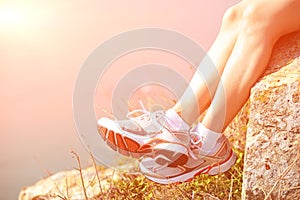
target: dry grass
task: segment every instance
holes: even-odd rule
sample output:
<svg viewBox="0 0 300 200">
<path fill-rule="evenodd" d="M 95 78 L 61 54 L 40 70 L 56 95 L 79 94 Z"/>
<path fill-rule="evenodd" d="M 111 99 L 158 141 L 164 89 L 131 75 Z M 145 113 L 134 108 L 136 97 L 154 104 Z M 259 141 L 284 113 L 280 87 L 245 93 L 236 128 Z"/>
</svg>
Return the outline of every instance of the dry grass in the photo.
<svg viewBox="0 0 300 200">
<path fill-rule="evenodd" d="M 138 174 L 123 173 L 120 179 L 116 181 L 111 181 L 110 189 L 98 196 L 98 199 L 169 199 L 229 199 L 236 200 L 241 199 L 243 163 L 243 152 L 238 152 L 238 159 L 236 164 L 228 172 L 214 176 L 204 175 L 200 175 L 196 177 L 190 182 L 178 184 L 160 185 L 149 180 L 142 175 Z"/>
<path fill-rule="evenodd" d="M 230 170 L 225 173 L 213 176 L 203 174 L 196 177 L 191 181 L 186 183 L 162 185 L 149 180 L 139 173 L 124 173 L 117 171 L 116 172 L 120 177 L 117 179 L 113 179 L 114 174 L 105 179 L 107 187 L 104 189 L 100 186 L 102 181 L 99 175 L 104 172 L 101 169 L 99 172 L 92 154 L 90 154 L 93 166 L 95 167 L 95 174 L 96 182 L 98 182 L 100 189 L 100 193 L 91 199 L 112 199 L 116 200 L 123 199 L 143 199 L 147 200 L 154 199 L 162 199 L 166 200 L 171 199 L 216 199 L 237 200 L 241 199 L 243 175 L 243 163 L 245 140 L 245 130 L 242 130 L 243 127 L 238 127 L 242 124 L 246 125 L 247 117 L 247 106 L 244 107 L 240 113 L 232 122 L 233 128 L 229 128 L 231 131 L 227 135 L 232 143 L 235 147 L 234 151 L 236 152 L 238 158 L 236 163 Z M 72 152 L 78 162 L 78 166 L 77 170 L 79 171 L 85 199 L 87 200 L 88 197 L 84 183 L 79 156 L 74 152 Z M 175 103 L 169 100 L 166 103 L 166 99 L 162 99 L 162 104 L 166 104 L 166 108 Z M 147 100 L 144 102 L 146 108 L 151 108 L 151 101 Z"/>
<path fill-rule="evenodd" d="M 234 150 L 236 153 L 238 158 L 236 163 L 230 170 L 225 173 L 214 176 L 206 175 L 200 175 L 196 177 L 190 182 L 178 184 L 161 185 L 153 182 L 144 177 L 143 175 L 139 174 L 122 173 L 120 179 L 110 182 L 110 188 L 106 191 L 98 195 L 97 199 L 153 199 L 216 199 L 237 200 L 241 199 L 243 176 L 244 153 L 245 141 L 246 126 L 248 119 L 248 107 L 247 104 L 236 117 L 231 124 L 230 130 L 228 135 L 231 142 L 236 148 Z M 168 104 L 167 107 L 174 103 L 174 101 L 168 101 L 167 103 L 165 98 L 159 103 Z M 152 103 L 146 99 L 145 103 L 145 107 L 150 108 Z"/>
</svg>

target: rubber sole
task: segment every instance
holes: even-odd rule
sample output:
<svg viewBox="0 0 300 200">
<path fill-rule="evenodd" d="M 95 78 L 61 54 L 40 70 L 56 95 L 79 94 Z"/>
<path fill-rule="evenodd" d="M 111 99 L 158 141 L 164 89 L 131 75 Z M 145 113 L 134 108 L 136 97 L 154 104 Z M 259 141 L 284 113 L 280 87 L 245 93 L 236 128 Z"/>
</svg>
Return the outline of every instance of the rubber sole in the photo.
<svg viewBox="0 0 300 200">
<path fill-rule="evenodd" d="M 117 126 L 112 122 L 108 119 L 103 119 L 103 118 L 98 121 L 98 131 L 100 135 L 108 146 L 109 146 L 115 151 L 125 156 L 136 158 L 140 158 L 145 155 L 153 157 L 160 155 L 163 155 L 168 159 L 164 162 L 169 162 L 170 165 L 175 164 L 183 164 L 187 161 L 188 157 L 188 151 L 186 147 L 179 143 L 171 143 L 161 138 L 153 137 L 154 138 L 138 136 L 129 132 L 119 130 Z M 108 126 L 104 127 L 104 125 L 105 124 Z"/>
<path fill-rule="evenodd" d="M 203 174 L 216 175 L 220 173 L 223 173 L 227 171 L 234 165 L 236 161 L 236 157 L 235 153 L 231 150 L 231 153 L 228 159 L 221 163 L 216 163 L 216 164 L 197 169 L 181 175 L 170 178 L 164 177 L 156 174 L 151 171 L 145 166 L 140 161 L 140 171 L 149 179 L 157 183 L 164 184 L 179 183 L 191 181 L 194 177 L 200 174 Z"/>
</svg>

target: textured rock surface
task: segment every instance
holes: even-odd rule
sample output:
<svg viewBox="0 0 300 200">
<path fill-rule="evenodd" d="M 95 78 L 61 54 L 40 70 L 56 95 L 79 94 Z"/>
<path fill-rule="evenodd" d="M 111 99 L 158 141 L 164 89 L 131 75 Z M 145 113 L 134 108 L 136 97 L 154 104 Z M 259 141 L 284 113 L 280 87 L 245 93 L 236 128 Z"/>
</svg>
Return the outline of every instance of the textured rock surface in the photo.
<svg viewBox="0 0 300 200">
<path fill-rule="evenodd" d="M 247 131 L 244 172 L 243 191 L 243 198 L 251 200 L 256 199 L 300 199 L 300 161 L 299 157 L 300 153 L 300 60 L 300 32 L 293 33 L 280 39 L 274 48 L 271 60 L 263 78 L 252 88 L 250 99 L 250 108 L 249 121 Z"/>
<path fill-rule="evenodd" d="M 130 169 L 134 169 L 135 165 L 126 165 L 126 170 L 117 170 L 98 168 L 99 182 L 94 167 L 87 168 L 82 170 L 82 179 L 79 172 L 78 170 L 66 171 L 57 173 L 45 179 L 39 181 L 32 186 L 23 189 L 19 195 L 19 200 L 99 200 L 104 200 L 108 199 L 121 200 L 126 199 L 130 200 L 135 199 L 156 200 L 193 199 L 214 200 L 219 199 L 211 194 L 203 192 L 203 187 L 210 184 L 213 190 L 219 184 L 212 185 L 206 178 L 202 179 L 200 177 L 194 182 L 179 185 L 175 184 L 163 185 L 155 183 L 147 179 L 139 173 L 125 173 Z M 82 185 L 82 180 L 83 178 L 86 191 L 86 198 Z M 218 182 L 226 180 L 229 184 L 231 180 L 224 177 Z M 228 190 L 223 196 L 229 197 L 230 192 Z M 238 195 L 232 195 L 233 200 L 238 196 Z"/>
<path fill-rule="evenodd" d="M 82 179 L 79 170 L 76 169 L 67 171 L 59 172 L 53 175 L 41 180 L 37 182 L 33 185 L 29 187 L 24 187 L 21 191 L 19 195 L 19 200 L 60 200 L 64 199 L 71 200 L 77 200 L 86 199 L 83 188 L 82 181 L 84 179 L 84 185 L 86 189 L 86 196 L 90 199 L 94 199 L 103 192 L 107 192 L 110 186 L 110 182 L 120 179 L 120 170 L 123 172 L 127 172 L 136 168 L 133 164 L 129 166 L 124 166 L 116 171 L 113 169 L 105 169 L 102 167 L 97 167 L 98 177 L 96 175 L 96 167 L 90 167 L 82 170 Z"/>
<path fill-rule="evenodd" d="M 31 199 L 40 200 L 44 200 L 48 199 L 59 200 L 64 199 L 64 198 L 77 200 L 78 199 L 85 199 L 84 193 L 82 189 L 82 185 L 79 172 L 78 170 L 73 170 L 71 171 L 59 172 L 45 179 L 40 180 L 32 186 L 23 188 L 19 195 L 19 200 L 33 200 Z M 92 168 L 88 168 L 83 171 L 83 176 L 85 181 L 85 185 L 87 186 L 87 197 L 91 198 L 100 193 L 100 189 L 99 185 L 95 176 L 95 170 L 92 166 Z M 105 173 L 98 173 L 102 174 L 100 178 L 102 179 L 101 184 L 104 190 L 108 185 L 105 177 L 112 177 L 114 171 L 110 170 L 110 171 L 106 170 Z"/>
</svg>

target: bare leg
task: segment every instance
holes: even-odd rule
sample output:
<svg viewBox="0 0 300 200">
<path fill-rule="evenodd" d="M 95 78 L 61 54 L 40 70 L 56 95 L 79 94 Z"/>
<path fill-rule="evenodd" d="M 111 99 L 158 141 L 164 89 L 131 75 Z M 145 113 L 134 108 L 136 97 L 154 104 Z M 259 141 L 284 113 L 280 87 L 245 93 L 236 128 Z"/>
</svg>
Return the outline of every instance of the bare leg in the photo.
<svg viewBox="0 0 300 200">
<path fill-rule="evenodd" d="M 185 122 L 191 125 L 197 118 L 209 105 L 219 82 L 222 72 L 235 44 L 239 30 L 241 11 L 239 3 L 238 5 L 232 8 L 228 9 L 223 18 L 222 26 L 218 35 L 212 46 L 208 52 L 208 56 L 206 56 L 200 64 L 198 68 L 199 73 L 195 73 L 188 87 L 181 98 L 173 108 L 176 112 L 180 113 Z"/>
<path fill-rule="evenodd" d="M 224 20 L 221 31 L 212 47 L 209 51 L 209 55 L 215 64 L 217 73 L 212 70 L 214 66 L 208 65 L 205 60 L 199 65 L 199 71 L 205 76 L 204 81 L 200 75 L 196 73 L 189 85 L 189 87 L 180 100 L 174 107 L 175 111 L 181 112 L 182 119 L 172 110 L 167 111 L 169 115 L 166 119 L 172 122 L 176 125 L 180 124 L 183 120 L 189 123 L 193 122 L 199 114 L 199 110 L 202 111 L 209 105 L 208 110 L 201 124 L 199 123 L 190 133 L 190 139 L 187 144 L 190 144 L 191 150 L 186 154 L 182 154 L 182 159 L 168 160 L 168 165 L 164 165 L 156 159 L 150 158 L 141 159 L 140 167 L 141 171 L 149 178 L 162 183 L 169 183 L 169 181 L 185 180 L 189 177 L 203 171 L 196 171 L 193 169 L 200 169 L 209 174 L 213 174 L 226 171 L 235 163 L 236 157 L 232 150 L 228 141 L 224 135 L 220 134 L 240 109 L 248 98 L 250 90 L 253 85 L 265 70 L 275 42 L 283 35 L 300 29 L 300 0 L 244 0 L 232 9 L 231 16 L 235 19 L 232 27 L 228 24 L 223 24 L 228 20 Z M 222 74 L 220 79 L 217 75 Z M 207 156 L 204 160 L 202 156 Z M 217 159 L 211 163 L 214 158 Z"/>
<path fill-rule="evenodd" d="M 274 1 L 267 0 L 263 1 L 245 1 L 244 3 L 249 5 L 244 11 L 242 25 L 232 52 L 227 62 L 219 84 L 214 97 L 202 124 L 211 130 L 218 132 L 222 132 L 231 121 L 244 104 L 249 96 L 250 90 L 253 85 L 262 74 L 267 66 L 273 47 L 278 38 L 286 34 L 300 29 L 300 1 L 296 0 L 292 0 L 282 1 L 278 0 Z"/>
</svg>

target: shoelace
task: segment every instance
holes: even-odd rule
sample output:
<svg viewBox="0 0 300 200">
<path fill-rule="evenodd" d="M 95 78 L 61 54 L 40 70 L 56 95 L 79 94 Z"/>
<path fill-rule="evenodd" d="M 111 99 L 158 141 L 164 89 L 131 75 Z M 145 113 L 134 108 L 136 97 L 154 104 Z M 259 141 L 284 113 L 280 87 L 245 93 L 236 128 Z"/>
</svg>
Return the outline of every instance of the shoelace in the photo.
<svg viewBox="0 0 300 200">
<path fill-rule="evenodd" d="M 137 109 L 132 111 L 127 114 L 127 118 L 133 121 L 143 128 L 145 128 L 151 125 L 155 126 L 158 129 L 162 129 L 163 125 L 159 119 L 163 118 L 165 116 L 165 112 L 162 110 L 156 111 L 151 113 L 151 112 L 146 109 L 141 99 L 139 102 L 142 109 Z M 204 136 L 200 135 L 198 132 L 192 131 L 191 130 L 187 133 L 190 135 L 190 141 L 191 145 L 187 147 L 189 154 L 193 159 L 198 159 L 202 157 L 200 155 L 196 156 L 194 152 L 192 151 L 191 147 L 197 148 L 199 152 L 202 152 L 201 148 L 201 144 L 204 140 Z M 141 113 L 143 113 L 142 114 L 135 117 L 135 115 Z M 171 133 L 175 139 L 176 137 L 175 135 Z M 209 156 L 203 156 L 206 157 L 211 157 Z"/>
<path fill-rule="evenodd" d="M 203 142 L 204 138 L 205 137 L 201 135 L 197 132 L 191 131 L 190 130 L 191 142 L 193 145 L 197 145 L 197 146 L 201 143 Z"/>
<path fill-rule="evenodd" d="M 193 152 L 191 148 L 194 147 L 195 147 L 200 151 L 201 146 L 204 139 L 205 138 L 198 133 L 199 132 L 189 131 L 190 139 L 190 143 L 192 144 L 188 147 L 189 155 L 194 159 L 198 159 L 199 157 L 200 156 L 196 156 L 194 152 Z"/>
<path fill-rule="evenodd" d="M 214 151 L 213 149 L 209 151 L 205 151 L 202 149 L 201 148 L 202 144 L 204 140 L 204 136 L 201 135 L 197 132 L 191 131 L 190 133 L 191 139 L 190 137 L 191 143 L 193 147 L 198 149 L 198 151 L 203 153 L 205 155 L 202 155 L 203 157 L 207 157 L 221 160 L 225 158 L 226 157 L 210 156 L 208 155 L 213 151 Z M 191 150 L 188 152 L 192 153 L 190 154 L 194 159 L 197 158 L 201 158 L 201 154 L 202 153 L 199 153 L 199 156 L 196 156 Z M 190 147 L 189 149 L 191 149 Z"/>
<path fill-rule="evenodd" d="M 151 125 L 155 125 L 154 126 L 159 129 L 163 127 L 159 119 L 163 118 L 165 116 L 165 112 L 162 110 L 156 111 L 152 113 L 146 109 L 141 99 L 139 102 L 142 109 L 137 109 L 132 111 L 127 114 L 127 118 L 133 121 L 143 128 L 145 128 Z M 190 139 L 190 141 L 192 145 L 200 150 L 201 146 L 202 145 L 198 145 L 203 142 L 204 137 L 193 131 L 189 131 Z M 191 146 L 187 146 L 188 151 L 190 156 L 194 159 L 198 159 L 199 157 L 194 154 L 191 149 Z M 135 114 L 140 114 L 141 112 L 142 114 L 135 117 Z M 172 132 L 171 134 L 176 138 L 176 137 Z"/>
<path fill-rule="evenodd" d="M 137 109 L 132 111 L 127 114 L 127 118 L 131 120 L 136 123 L 144 129 L 151 125 L 155 127 L 158 130 L 160 130 L 165 127 L 166 119 L 162 119 L 165 117 L 165 111 L 163 110 L 159 110 L 151 113 L 151 112 L 146 109 L 141 99 L 139 102 L 142 109 Z M 177 138 L 175 134 L 171 131 L 167 132 L 173 136 L 178 142 L 181 142 L 179 138 Z M 133 116 L 136 114 L 140 114 L 138 113 L 142 113 L 142 114 L 136 117 Z"/>
<path fill-rule="evenodd" d="M 143 100 L 139 100 L 140 105 L 142 109 L 137 109 L 132 111 L 127 114 L 127 118 L 133 121 L 143 128 L 145 128 L 151 125 L 153 125 L 158 129 L 162 128 L 162 124 L 161 124 L 159 119 L 163 118 L 163 117 L 165 114 L 163 110 L 160 110 L 152 113 L 146 109 L 142 101 Z M 135 117 L 136 114 L 140 114 L 138 113 L 142 113 L 142 114 Z"/>
</svg>

